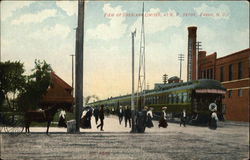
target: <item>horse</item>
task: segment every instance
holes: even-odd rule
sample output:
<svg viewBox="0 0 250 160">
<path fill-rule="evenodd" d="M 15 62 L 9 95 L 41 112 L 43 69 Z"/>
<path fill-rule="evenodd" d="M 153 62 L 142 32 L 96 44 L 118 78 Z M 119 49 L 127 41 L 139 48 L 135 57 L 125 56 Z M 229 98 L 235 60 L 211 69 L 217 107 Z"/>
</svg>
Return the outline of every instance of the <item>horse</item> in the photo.
<svg viewBox="0 0 250 160">
<path fill-rule="evenodd" d="M 53 107 L 43 110 L 29 111 L 25 112 L 24 118 L 25 124 L 25 131 L 26 135 L 28 131 L 28 135 L 30 132 L 29 128 L 32 121 L 38 122 L 42 123 L 40 122 L 47 122 L 47 129 L 46 133 L 48 136 L 49 128 L 49 127 L 53 118 L 56 113 L 58 109 L 57 107 Z"/>
</svg>

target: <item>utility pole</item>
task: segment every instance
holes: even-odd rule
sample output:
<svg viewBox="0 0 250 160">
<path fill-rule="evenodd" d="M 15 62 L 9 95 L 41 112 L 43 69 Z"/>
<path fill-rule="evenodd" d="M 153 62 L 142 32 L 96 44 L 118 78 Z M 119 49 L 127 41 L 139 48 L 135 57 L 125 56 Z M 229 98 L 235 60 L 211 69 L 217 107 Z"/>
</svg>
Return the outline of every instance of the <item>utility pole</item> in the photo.
<svg viewBox="0 0 250 160">
<path fill-rule="evenodd" d="M 75 110 L 76 128 L 76 132 L 79 133 L 80 131 L 80 113 L 81 109 L 83 106 L 83 42 L 84 24 L 84 0 L 78 0 L 78 25 L 76 31 L 76 43 L 75 64 L 76 71 L 75 74 L 76 79 L 75 96 L 75 104 L 76 102 Z"/>
<path fill-rule="evenodd" d="M 168 75 L 166 74 L 164 74 L 163 77 L 163 83 L 166 84 L 168 79 Z"/>
<path fill-rule="evenodd" d="M 182 68 L 182 61 L 184 61 L 184 54 L 180 54 L 178 55 L 178 59 L 180 62 L 180 78 L 179 76 L 180 80 L 181 82 L 181 78 Z"/>
<path fill-rule="evenodd" d="M 144 22 L 144 4 L 143 2 L 142 15 L 142 21 L 141 30 L 140 45 L 140 49 L 139 66 L 138 84 L 137 95 L 137 108 L 138 110 L 142 110 L 142 105 L 144 108 L 145 102 L 145 95 L 146 83 L 145 60 L 145 39 Z"/>
<path fill-rule="evenodd" d="M 135 119 L 135 114 L 136 110 L 135 112 L 134 99 L 134 38 L 136 35 L 136 29 L 135 31 L 131 33 L 132 37 L 132 89 L 131 102 L 132 118 L 132 124 L 131 133 L 135 133 L 136 132 Z"/>
<path fill-rule="evenodd" d="M 73 57 L 72 58 L 72 97 L 74 94 L 74 56 L 76 55 L 73 54 L 69 56 Z"/>
</svg>

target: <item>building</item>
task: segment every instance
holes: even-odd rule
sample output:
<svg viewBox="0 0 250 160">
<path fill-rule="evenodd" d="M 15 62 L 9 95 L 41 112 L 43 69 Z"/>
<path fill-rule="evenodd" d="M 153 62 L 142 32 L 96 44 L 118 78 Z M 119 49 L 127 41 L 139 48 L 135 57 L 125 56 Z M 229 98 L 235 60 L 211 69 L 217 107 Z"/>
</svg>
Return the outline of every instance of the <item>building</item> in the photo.
<svg viewBox="0 0 250 160">
<path fill-rule="evenodd" d="M 250 84 L 250 48 L 249 48 L 233 53 L 228 54 L 228 55 L 223 57 L 217 58 L 217 52 L 207 55 L 206 51 L 199 51 L 197 62 L 196 59 L 196 54 L 193 54 L 192 66 L 197 66 L 197 71 L 194 73 L 195 67 L 193 67 L 192 78 L 191 80 L 195 80 L 195 77 L 198 76 L 198 79 L 214 79 L 220 81 L 227 90 L 225 97 L 223 100 L 223 104 L 225 104 L 225 112 L 226 110 L 225 116 L 227 120 L 242 121 L 249 122 L 249 110 L 250 98 L 249 100 L 250 92 L 249 88 Z M 196 33 L 193 33 L 194 31 L 190 31 L 190 26 L 187 30 L 193 34 L 189 34 L 189 40 L 190 36 L 196 36 Z M 191 52 L 196 52 L 196 50 Z M 192 39 L 196 39 L 196 37 Z"/>
<path fill-rule="evenodd" d="M 214 79 L 220 81 L 227 90 L 227 94 L 223 100 L 226 108 L 226 117 L 228 120 L 243 121 L 249 122 L 249 101 L 250 101 L 249 97 L 250 93 L 249 89 L 250 83 L 249 73 L 250 48 L 243 50 L 230 54 L 224 57 L 217 58 L 217 54 L 216 52 L 207 56 L 205 51 L 199 52 L 198 57 L 198 79 Z"/>
<path fill-rule="evenodd" d="M 73 111 L 73 107 L 74 99 L 72 94 L 73 88 L 63 80 L 57 75 L 53 72 L 51 72 L 51 81 L 49 86 L 47 90 L 47 93 L 43 96 L 41 101 L 41 105 L 46 107 L 49 106 L 59 106 L 62 108 L 63 108 L 68 111 Z"/>
</svg>

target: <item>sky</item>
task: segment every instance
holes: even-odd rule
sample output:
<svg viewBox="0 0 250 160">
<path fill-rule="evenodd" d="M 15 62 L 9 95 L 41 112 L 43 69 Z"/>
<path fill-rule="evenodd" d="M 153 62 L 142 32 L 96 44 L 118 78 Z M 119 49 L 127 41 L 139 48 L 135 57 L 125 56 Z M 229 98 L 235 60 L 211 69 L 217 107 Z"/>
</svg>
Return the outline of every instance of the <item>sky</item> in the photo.
<svg viewBox="0 0 250 160">
<path fill-rule="evenodd" d="M 186 82 L 187 72 L 187 44 L 188 36 L 187 27 L 192 26 L 197 26 L 197 41 L 201 42 L 203 50 L 210 54 L 217 52 L 217 57 L 222 57 L 244 49 L 249 48 L 249 3 L 244 1 L 145 1 L 145 36 L 146 82 L 151 90 L 155 83 L 161 83 L 163 74 L 167 74 L 168 77 L 179 76 L 180 65 L 178 59 L 178 54 L 184 54 L 185 59 L 182 66 L 182 79 Z M 131 44 L 131 32 L 136 29 L 135 46 L 135 88 L 137 88 L 139 59 L 141 23 L 142 1 L 86 1 L 85 7 L 84 28 L 84 74 L 83 79 L 84 83 L 83 90 L 83 96 L 96 95 L 102 99 L 131 93 Z M 75 29 L 77 26 L 78 1 L 0 1 L 1 17 L 1 61 L 18 61 L 23 62 L 27 75 L 34 66 L 35 59 L 44 60 L 51 65 L 56 74 L 71 85 L 72 81 L 72 60 L 70 55 L 75 53 Z"/>
</svg>

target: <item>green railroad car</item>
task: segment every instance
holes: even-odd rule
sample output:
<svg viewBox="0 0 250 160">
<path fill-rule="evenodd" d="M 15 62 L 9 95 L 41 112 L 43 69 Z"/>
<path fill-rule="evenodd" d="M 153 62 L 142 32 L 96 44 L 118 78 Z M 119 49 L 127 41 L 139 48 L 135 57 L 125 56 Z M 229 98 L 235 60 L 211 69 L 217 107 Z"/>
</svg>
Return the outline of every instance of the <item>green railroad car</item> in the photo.
<svg viewBox="0 0 250 160">
<path fill-rule="evenodd" d="M 224 120 L 223 115 L 225 110 L 225 106 L 222 103 L 226 90 L 219 81 L 207 79 L 202 79 L 198 80 L 181 83 L 177 83 L 161 84 L 155 87 L 155 89 L 149 90 L 144 90 L 144 96 L 139 96 L 135 95 L 134 101 L 136 110 L 141 110 L 144 106 L 153 107 L 153 111 L 156 116 L 160 114 L 162 107 L 166 106 L 168 110 L 166 110 L 169 119 L 178 119 L 183 109 L 185 109 L 187 113 L 187 118 L 189 123 L 196 124 L 207 124 L 209 115 L 210 115 L 209 104 L 210 104 L 216 101 L 217 107 L 217 113 L 220 120 Z M 106 99 L 87 104 L 95 108 L 103 104 L 105 106 L 106 110 L 116 112 L 120 106 L 131 106 L 131 94 L 122 96 L 112 97 Z"/>
</svg>

